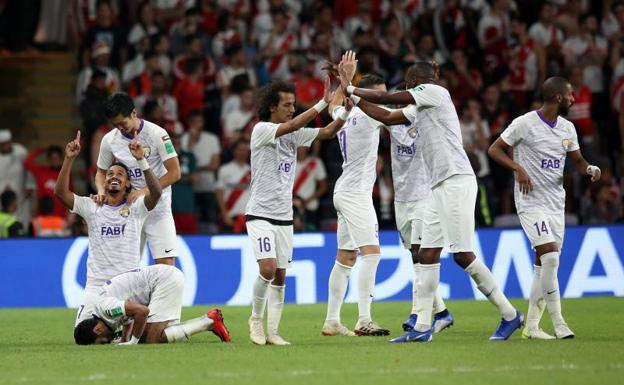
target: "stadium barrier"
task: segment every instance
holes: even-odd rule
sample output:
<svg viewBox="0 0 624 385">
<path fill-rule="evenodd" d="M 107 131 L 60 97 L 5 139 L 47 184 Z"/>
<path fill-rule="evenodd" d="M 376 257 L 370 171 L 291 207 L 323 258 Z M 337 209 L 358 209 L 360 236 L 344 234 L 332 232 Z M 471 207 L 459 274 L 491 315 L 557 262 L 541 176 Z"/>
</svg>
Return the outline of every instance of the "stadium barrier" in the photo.
<svg viewBox="0 0 624 385">
<path fill-rule="evenodd" d="M 13 239 L 0 241 L 0 307 L 76 307 L 80 304 L 85 280 L 88 243 L 87 237 L 57 239 Z M 246 305 L 251 303 L 253 282 L 257 274 L 257 268 L 249 240 L 245 235 L 179 236 L 179 252 L 178 266 L 184 271 L 186 279 L 184 305 L 215 304 Z M 570 298 L 597 295 L 624 296 L 624 226 L 605 227 L 573 227 L 567 229 L 559 273 L 561 288 L 564 297 Z M 532 279 L 533 255 L 528 241 L 520 229 L 485 229 L 475 232 L 476 255 L 485 261 L 508 296 L 514 298 L 528 298 Z M 327 281 L 334 262 L 336 242 L 336 234 L 322 233 L 301 233 L 294 236 L 294 260 L 287 276 L 286 302 L 302 304 L 327 301 Z M 375 291 L 375 300 L 411 300 L 413 269 L 409 253 L 402 247 L 397 232 L 384 230 L 380 235 L 382 258 L 379 266 Z M 441 286 L 444 298 L 459 299 L 480 299 L 484 298 L 466 274 L 452 260 L 450 254 L 442 254 Z M 357 302 L 357 263 L 352 274 L 346 299 L 350 302 Z M 147 250 L 142 263 L 150 262 Z"/>
</svg>

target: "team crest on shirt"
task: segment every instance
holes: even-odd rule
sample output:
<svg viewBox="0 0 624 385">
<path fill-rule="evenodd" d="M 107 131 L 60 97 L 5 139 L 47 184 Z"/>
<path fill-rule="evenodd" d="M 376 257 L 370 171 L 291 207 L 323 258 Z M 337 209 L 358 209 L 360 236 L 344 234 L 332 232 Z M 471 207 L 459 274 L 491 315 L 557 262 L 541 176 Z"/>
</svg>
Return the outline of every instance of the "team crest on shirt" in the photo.
<svg viewBox="0 0 624 385">
<path fill-rule="evenodd" d="M 143 149 L 144 157 L 147 159 L 151 153 L 151 148 L 147 146 L 144 146 Z"/>
<path fill-rule="evenodd" d="M 564 149 L 564 150 L 568 150 L 571 144 L 571 140 L 569 139 L 563 139 L 562 141 L 562 145 Z"/>
<path fill-rule="evenodd" d="M 130 214 L 130 212 L 129 208 L 125 207 L 119 210 L 119 215 L 124 218 L 128 218 Z"/>
<path fill-rule="evenodd" d="M 414 126 L 413 126 L 407 131 L 408 135 L 412 138 L 415 138 L 417 135 L 418 131 L 416 127 Z"/>
</svg>

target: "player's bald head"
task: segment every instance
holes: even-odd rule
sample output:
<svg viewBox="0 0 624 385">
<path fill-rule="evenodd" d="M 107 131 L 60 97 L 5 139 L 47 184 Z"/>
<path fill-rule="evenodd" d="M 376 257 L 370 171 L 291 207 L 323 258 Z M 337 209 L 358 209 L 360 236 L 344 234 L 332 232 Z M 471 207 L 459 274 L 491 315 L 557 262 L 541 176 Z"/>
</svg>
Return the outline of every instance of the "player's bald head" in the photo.
<svg viewBox="0 0 624 385">
<path fill-rule="evenodd" d="M 411 88 L 423 83 L 435 83 L 439 76 L 439 68 L 436 62 L 417 62 L 409 67 L 406 73 L 405 79 L 407 87 Z"/>
<path fill-rule="evenodd" d="M 556 76 L 548 78 L 543 84 L 542 89 L 542 94 L 544 102 L 550 102 L 548 103 L 558 102 L 557 96 L 561 96 L 565 95 L 568 91 L 569 84 L 568 80 L 562 77 Z"/>
</svg>

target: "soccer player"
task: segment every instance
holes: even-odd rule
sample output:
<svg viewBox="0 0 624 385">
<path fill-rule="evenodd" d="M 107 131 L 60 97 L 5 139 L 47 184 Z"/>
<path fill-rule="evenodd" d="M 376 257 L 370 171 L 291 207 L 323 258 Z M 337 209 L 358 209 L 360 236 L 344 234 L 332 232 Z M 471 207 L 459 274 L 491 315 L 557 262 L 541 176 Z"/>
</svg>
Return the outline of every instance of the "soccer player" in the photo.
<svg viewBox="0 0 624 385">
<path fill-rule="evenodd" d="M 121 273 L 138 267 L 141 259 L 140 248 L 140 233 L 148 213 L 156 206 L 162 191 L 157 179 L 144 158 L 143 146 L 134 138 L 127 145 L 134 160 L 131 166 L 138 167 L 145 176 L 148 193 L 131 203 L 127 199 L 131 186 L 128 168 L 121 164 L 112 164 L 106 171 L 104 183 L 105 188 L 104 192 L 105 204 L 97 205 L 92 199 L 75 195 L 69 188 L 71 168 L 80 151 L 80 130 L 74 139 L 66 145 L 64 159 L 55 188 L 55 194 L 68 209 L 84 218 L 88 226 L 89 240 L 89 247 L 87 263 L 87 276 L 83 304 L 79 307 L 75 325 L 87 318 L 91 317 L 95 300 L 102 285 L 111 278 Z"/>
<path fill-rule="evenodd" d="M 74 337 L 77 344 L 82 345 L 111 343 L 119 329 L 124 328 L 121 345 L 132 345 L 140 343 L 167 343 L 188 341 L 191 335 L 210 330 L 224 342 L 230 342 L 229 333 L 223 322 L 223 317 L 220 309 L 213 309 L 207 312 L 206 316 L 196 318 L 180 323 L 180 319 L 184 284 L 184 274 L 174 266 L 158 264 L 132 270 L 116 276 L 108 281 L 102 288 L 94 308 L 92 317 L 83 321 L 75 328 Z"/>
<path fill-rule="evenodd" d="M 434 298 L 438 287 L 440 275 L 440 256 L 443 245 L 448 246 L 456 261 L 472 278 L 481 292 L 498 308 L 502 316 L 502 320 L 490 340 L 505 340 L 522 325 L 523 317 L 511 304 L 496 283 L 490 270 L 473 254 L 474 218 L 474 206 L 476 202 L 477 186 L 475 176 L 463 147 L 458 117 L 448 90 L 435 84 L 440 74 L 436 64 L 427 62 L 416 63 L 406 72 L 406 83 L 408 90 L 391 93 L 378 90 L 357 88 L 349 84 L 348 74 L 350 66 L 356 66 L 355 54 L 350 51 L 344 61 L 340 75 L 341 87 L 348 95 L 355 95 L 369 102 L 380 104 L 408 105 L 401 110 L 389 111 L 382 109 L 370 109 L 371 117 L 387 125 L 413 124 L 418 134 L 417 150 L 422 151 L 425 165 L 430 177 L 434 204 L 430 205 L 425 213 L 423 235 L 418 257 L 421 265 L 417 285 L 417 322 L 413 328 L 394 342 L 428 342 L 432 340 L 432 315 Z"/>
<path fill-rule="evenodd" d="M 338 137 L 343 160 L 342 173 L 335 185 L 333 200 L 337 215 L 337 249 L 336 260 L 329 278 L 328 303 L 327 314 L 321 333 L 326 336 L 345 335 L 369 335 L 380 336 L 389 334 L 389 330 L 382 328 L 372 320 L 371 308 L 377 268 L 381 257 L 378 235 L 378 222 L 372 199 L 372 193 L 376 177 L 376 169 L 379 140 L 379 130 L 383 124 L 368 117 L 358 108 L 354 108 L 348 120 L 339 132 Z M 340 312 L 348 284 L 350 272 L 356 261 L 358 250 L 361 254 L 361 266 L 358 277 L 358 319 L 353 332 L 340 322 Z M 386 90 L 384 79 L 374 75 L 364 75 L 360 81 L 360 87 Z M 334 118 L 344 113 L 345 109 L 341 106 L 344 98 L 342 91 L 338 91 L 329 107 Z"/>
<path fill-rule="evenodd" d="M 329 77 L 325 81 L 324 97 L 310 109 L 295 117 L 295 88 L 292 84 L 279 81 L 273 82 L 263 88 L 259 97 L 258 113 L 260 120 L 253 128 L 251 138 L 251 177 L 250 196 L 246 209 L 247 232 L 258 262 L 259 274 L 253 285 L 253 297 L 252 312 L 249 322 L 250 338 L 253 343 L 261 345 L 267 344 L 284 345 L 290 344 L 277 333 L 283 308 L 286 270 L 292 261 L 293 223 L 292 200 L 296 161 L 297 147 L 304 146 L 309 147 L 315 139 L 327 140 L 334 137 L 347 119 L 352 106 L 348 100 L 346 110 L 336 120 L 322 128 L 302 128 L 324 110 L 333 97 Z M 265 334 L 263 323 L 265 308 L 267 308 L 267 333 Z"/>
<path fill-rule="evenodd" d="M 515 203 L 521 224 L 536 253 L 533 280 L 530 294 L 526 325 L 522 333 L 522 338 L 539 339 L 557 339 L 573 338 L 574 334 L 567 325 L 562 315 L 557 273 L 564 234 L 564 221 L 565 193 L 563 186 L 563 176 L 566 157 L 570 158 L 574 166 L 580 173 L 590 175 L 592 183 L 600 179 L 601 171 L 598 167 L 588 164 L 581 154 L 574 124 L 563 117 L 574 102 L 573 91 L 569 82 L 561 77 L 552 77 L 543 82 L 542 93 L 544 102 L 540 109 L 529 112 L 515 119 L 492 145 L 488 152 L 493 159 L 515 173 Z M 554 326 L 555 338 L 539 328 L 539 322 L 544 310 L 544 301 Z M 507 153 L 513 147 L 513 160 Z"/>
<path fill-rule="evenodd" d="M 407 319 L 402 325 L 403 330 L 407 332 L 413 329 L 417 320 L 417 286 L 418 278 L 421 268 L 418 258 L 422 238 L 426 208 L 434 204 L 432 195 L 430 178 L 425 166 L 422 151 L 416 149 L 417 129 L 413 124 L 388 126 L 391 143 L 391 162 L 394 190 L 394 200 L 396 224 L 404 247 L 411 251 L 414 268 L 414 275 L 412 297 L 412 309 Z M 439 290 L 436 290 L 433 305 L 434 318 L 432 326 L 435 334 L 453 325 L 455 319 L 447 309 Z M 367 108 L 366 102 L 362 102 L 362 108 Z"/>
<path fill-rule="evenodd" d="M 97 170 L 95 180 L 98 191 L 94 198 L 98 204 L 106 203 L 105 198 L 105 183 L 106 170 L 116 161 L 126 166 L 128 170 L 133 189 L 127 197 L 128 201 L 132 202 L 140 196 L 146 193 L 146 182 L 141 169 L 137 167 L 134 159 L 127 148 L 129 142 L 136 137 L 142 145 L 146 160 L 159 180 L 162 190 L 162 197 L 155 208 L 146 219 L 142 232 L 142 247 L 147 239 L 152 256 L 156 263 L 174 264 L 177 242 L 175 225 L 171 208 L 171 185 L 181 178 L 179 160 L 169 136 L 165 130 L 153 123 L 139 118 L 132 100 L 126 93 L 117 93 L 108 98 L 105 104 L 105 115 L 115 128 L 103 137 L 97 162 Z"/>
</svg>

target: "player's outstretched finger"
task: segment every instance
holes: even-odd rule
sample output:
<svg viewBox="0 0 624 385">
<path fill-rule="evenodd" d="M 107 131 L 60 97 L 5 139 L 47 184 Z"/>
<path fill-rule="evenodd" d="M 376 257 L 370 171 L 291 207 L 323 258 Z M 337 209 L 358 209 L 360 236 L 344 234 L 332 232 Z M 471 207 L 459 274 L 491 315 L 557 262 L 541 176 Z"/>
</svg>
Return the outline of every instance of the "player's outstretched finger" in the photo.
<svg viewBox="0 0 624 385">
<path fill-rule="evenodd" d="M 80 142 L 81 135 L 81 131 L 79 130 L 78 129 L 75 140 L 76 142 Z"/>
</svg>

